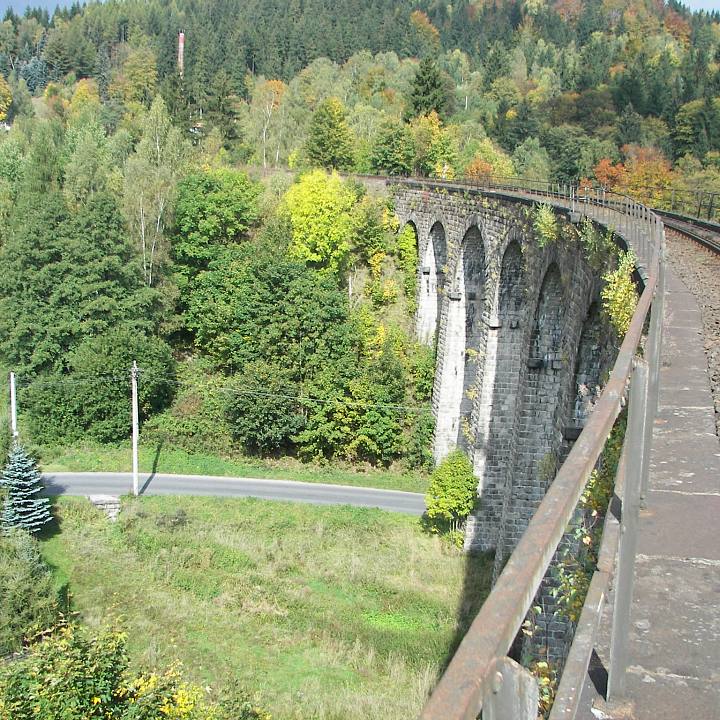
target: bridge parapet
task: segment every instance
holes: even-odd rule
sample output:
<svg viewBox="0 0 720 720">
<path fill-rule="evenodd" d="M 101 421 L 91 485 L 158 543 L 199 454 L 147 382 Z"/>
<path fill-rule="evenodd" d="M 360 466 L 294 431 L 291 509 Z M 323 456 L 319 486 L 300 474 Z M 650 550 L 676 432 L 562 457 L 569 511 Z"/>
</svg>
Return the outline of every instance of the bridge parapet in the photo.
<svg viewBox="0 0 720 720">
<path fill-rule="evenodd" d="M 615 232 L 634 253 L 644 288 L 629 329 L 623 341 L 608 380 L 583 429 L 539 504 L 491 592 L 423 711 L 424 720 L 483 717 L 536 718 L 537 687 L 532 676 L 507 657 L 574 514 L 589 477 L 598 460 L 631 385 L 628 427 L 616 486 L 615 514 L 608 511 L 599 561 L 566 663 L 551 718 L 575 718 L 602 606 L 606 598 L 610 574 L 616 575 L 610 668 L 610 691 L 620 689 L 626 668 L 630 589 L 634 551 L 634 534 L 640 498 L 646 486 L 652 421 L 656 412 L 662 311 L 664 234 L 662 222 L 651 210 L 622 196 L 547 183 L 451 182 L 389 179 L 392 185 L 417 192 L 440 193 L 459 198 L 519 204 L 548 203 L 573 222 L 583 215 Z M 551 275 L 553 263 L 558 264 L 558 272 L 568 271 L 546 252 L 543 285 L 551 297 L 557 282 Z M 509 307 L 513 307 L 511 281 L 504 292 L 499 282 L 493 304 L 505 293 Z M 641 360 L 637 353 L 649 313 L 650 328 Z M 437 347 L 450 347 L 441 325 Z M 467 300 L 465 310 L 465 338 L 474 331 L 467 315 Z M 482 348 L 486 359 L 493 346 L 486 335 Z M 454 263 L 458 268 L 462 250 L 461 242 Z M 488 317 L 484 323 L 489 329 L 497 318 Z M 512 242 L 507 231 L 505 251 Z M 444 304 L 460 301 L 448 296 Z M 454 374 L 459 376 L 460 366 L 452 366 Z"/>
</svg>

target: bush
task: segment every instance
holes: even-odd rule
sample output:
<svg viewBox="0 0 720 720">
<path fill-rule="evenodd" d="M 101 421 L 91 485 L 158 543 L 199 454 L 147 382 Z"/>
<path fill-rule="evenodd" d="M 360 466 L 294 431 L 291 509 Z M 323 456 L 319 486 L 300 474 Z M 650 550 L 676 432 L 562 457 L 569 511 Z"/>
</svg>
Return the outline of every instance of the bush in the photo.
<svg viewBox="0 0 720 720">
<path fill-rule="evenodd" d="M 289 446 L 293 437 L 304 427 L 304 419 L 299 409 L 297 385 L 290 380 L 288 373 L 262 360 L 247 363 L 242 373 L 234 377 L 228 389 L 228 397 L 226 403 L 226 414 L 233 438 L 241 443 L 246 451 L 264 454 L 273 452 Z"/>
<path fill-rule="evenodd" d="M 175 363 L 168 345 L 157 338 L 149 338 L 126 327 L 84 340 L 68 357 L 68 372 L 42 376 L 29 387 L 25 400 L 30 430 L 34 440 L 43 443 L 70 441 L 85 438 L 105 442 L 116 442 L 129 436 L 131 431 L 130 371 L 133 360 L 137 360 L 140 370 L 138 389 L 140 417 L 144 419 L 167 406 L 174 395 Z"/>
<path fill-rule="evenodd" d="M 460 450 L 455 450 L 442 460 L 431 476 L 429 488 L 425 498 L 427 509 L 426 515 L 436 530 L 448 530 L 455 531 L 460 527 L 473 508 L 476 495 L 477 480 L 474 476 L 471 464 L 465 453 Z"/>
<path fill-rule="evenodd" d="M 151 417 L 143 426 L 143 439 L 147 444 L 168 442 L 174 447 L 181 448 L 189 452 L 202 452 L 224 454 L 230 453 L 232 446 L 232 438 L 225 414 L 227 398 L 227 378 L 221 374 L 212 372 L 208 363 L 200 359 L 192 358 L 177 364 L 177 393 L 172 405 L 167 410 Z"/>
<path fill-rule="evenodd" d="M 63 720 L 73 718 L 106 718 L 110 720 L 156 720 L 163 717 L 188 720 L 270 720 L 270 716 L 260 708 L 252 706 L 245 694 L 237 694 L 228 703 L 227 707 L 206 701 L 202 688 L 183 681 L 178 666 L 159 672 L 132 673 L 129 668 L 125 634 L 115 629 L 106 629 L 95 635 L 78 625 L 63 624 L 47 634 L 32 646 L 27 657 L 0 667 L 0 717 L 18 720 Z"/>
<path fill-rule="evenodd" d="M 0 656 L 19 651 L 22 647 L 24 639 L 52 624 L 56 621 L 59 610 L 58 598 L 54 586 L 52 575 L 40 556 L 37 542 L 27 532 L 20 529 L 13 529 L 0 536 Z"/>
<path fill-rule="evenodd" d="M 558 238 L 559 232 L 558 225 L 558 221 L 552 206 L 545 204 L 539 204 L 535 209 L 533 226 L 536 233 L 539 246 L 542 248 L 555 242 Z"/>
<path fill-rule="evenodd" d="M 603 304 L 603 309 L 612 326 L 620 338 L 624 337 L 629 327 L 638 302 L 638 295 L 632 278 L 632 274 L 637 260 L 630 250 L 628 253 L 620 252 L 618 256 L 618 266 L 616 270 L 606 273 L 603 277 L 605 284 L 601 293 Z"/>
<path fill-rule="evenodd" d="M 407 467 L 415 469 L 428 470 L 432 468 L 433 458 L 431 450 L 435 421 L 429 408 L 427 410 L 410 414 L 409 420 L 405 438 L 403 443 L 404 453 L 404 462 Z"/>
<path fill-rule="evenodd" d="M 363 360 L 352 378 L 341 378 L 328 373 L 320 377 L 308 394 L 318 401 L 307 401 L 308 420 L 306 427 L 297 437 L 300 458 L 313 460 L 339 458 L 351 461 L 367 461 L 373 464 L 388 465 L 400 456 L 402 448 L 402 435 L 405 416 L 405 370 L 390 341 L 386 340 Z"/>
</svg>

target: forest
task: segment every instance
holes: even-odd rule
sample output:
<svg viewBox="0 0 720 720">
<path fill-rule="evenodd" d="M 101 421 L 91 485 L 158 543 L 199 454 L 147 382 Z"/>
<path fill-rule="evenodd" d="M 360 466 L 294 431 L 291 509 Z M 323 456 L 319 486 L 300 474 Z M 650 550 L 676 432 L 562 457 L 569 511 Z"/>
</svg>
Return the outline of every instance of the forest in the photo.
<svg viewBox="0 0 720 720">
<path fill-rule="evenodd" d="M 111 0 L 55 11 L 29 10 L 21 18 L 9 10 L 0 26 L 0 111 L 6 124 L 0 139 L 0 362 L 18 373 L 22 412 L 31 438 L 39 446 L 118 442 L 130 433 L 124 391 L 132 358 L 142 365 L 141 406 L 144 439 L 220 454 L 239 453 L 427 467 L 434 352 L 413 342 L 416 246 L 408 231 L 399 234 L 389 202 L 328 171 L 447 177 L 498 175 L 598 183 L 659 205 L 688 191 L 720 192 L 720 15 L 688 12 L 679 3 L 597 1 L 457 3 L 262 3 Z M 181 64 L 177 47 L 179 30 L 186 40 Z"/>
</svg>

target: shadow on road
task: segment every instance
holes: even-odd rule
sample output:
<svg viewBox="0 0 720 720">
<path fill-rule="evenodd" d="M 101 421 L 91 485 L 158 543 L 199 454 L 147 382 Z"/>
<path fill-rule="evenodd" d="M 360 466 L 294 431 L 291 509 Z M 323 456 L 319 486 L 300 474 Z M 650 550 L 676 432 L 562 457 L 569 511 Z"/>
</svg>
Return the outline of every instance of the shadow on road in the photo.
<svg viewBox="0 0 720 720">
<path fill-rule="evenodd" d="M 140 495 L 144 494 L 147 489 L 157 474 L 157 470 L 159 462 L 159 458 L 163 447 L 166 440 L 162 439 L 158 444 L 155 453 L 152 466 L 151 473 L 142 486 L 139 491 Z"/>
<path fill-rule="evenodd" d="M 43 495 L 51 498 L 51 503 L 54 503 L 53 497 L 66 493 L 68 489 L 67 485 L 58 480 L 53 476 L 43 475 L 44 492 Z"/>
</svg>

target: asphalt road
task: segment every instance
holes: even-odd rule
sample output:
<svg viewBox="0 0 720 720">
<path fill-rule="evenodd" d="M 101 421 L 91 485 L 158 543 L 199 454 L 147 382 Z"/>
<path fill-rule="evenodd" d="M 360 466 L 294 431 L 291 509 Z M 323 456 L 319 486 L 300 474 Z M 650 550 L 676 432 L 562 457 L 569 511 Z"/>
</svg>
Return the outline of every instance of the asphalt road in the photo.
<svg viewBox="0 0 720 720">
<path fill-rule="evenodd" d="M 199 495 L 229 497 L 248 497 L 319 504 L 346 504 L 356 506 L 375 508 L 421 516 L 425 509 L 424 495 L 416 493 L 360 487 L 278 480 L 208 476 L 156 474 L 151 476 L 140 474 L 140 494 Z M 132 491 L 132 475 L 128 473 L 104 472 L 81 472 L 75 473 L 60 472 L 44 474 L 48 495 L 122 495 Z"/>
</svg>

